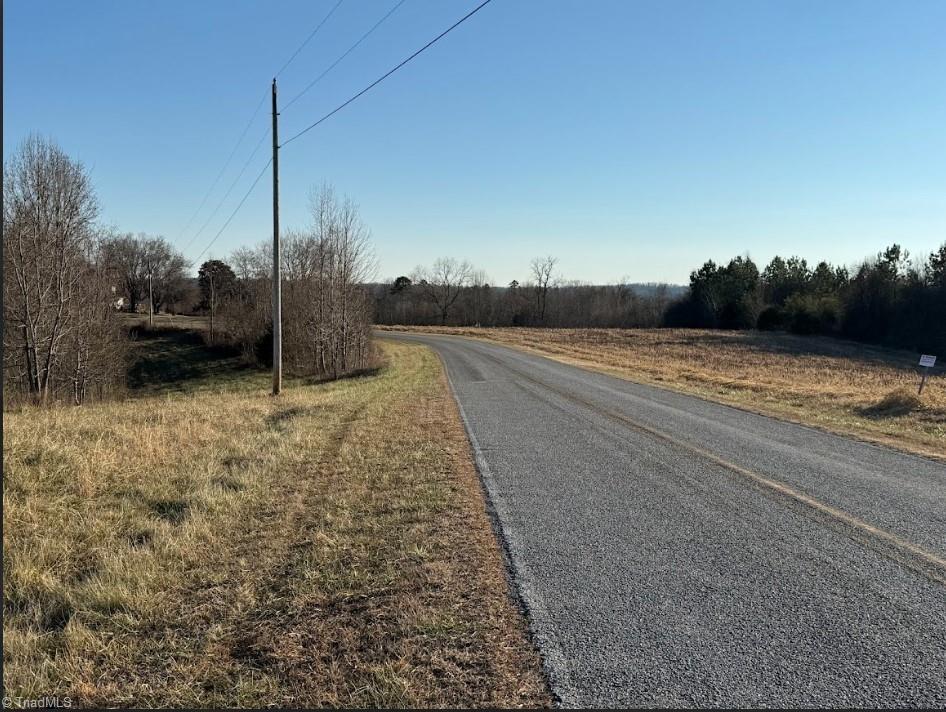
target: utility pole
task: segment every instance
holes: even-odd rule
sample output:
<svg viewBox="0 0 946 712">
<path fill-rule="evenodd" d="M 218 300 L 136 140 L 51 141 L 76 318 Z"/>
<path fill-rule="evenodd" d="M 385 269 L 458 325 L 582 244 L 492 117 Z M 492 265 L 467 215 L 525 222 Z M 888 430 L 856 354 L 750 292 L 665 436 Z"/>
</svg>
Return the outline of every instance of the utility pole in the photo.
<svg viewBox="0 0 946 712">
<path fill-rule="evenodd" d="M 152 276 L 152 272 L 150 269 L 148 274 L 149 286 L 149 326 L 153 328 L 153 297 Z"/>
<path fill-rule="evenodd" d="M 278 160 L 277 89 L 275 77 L 272 83 L 272 134 L 273 156 L 272 160 L 273 170 L 273 389 L 273 396 L 277 395 L 281 392 L 282 382 L 282 344 L 281 321 L 281 277 L 279 223 L 278 180 Z"/>
<path fill-rule="evenodd" d="M 214 323 L 215 299 L 214 270 L 208 270 L 209 274 L 210 292 L 210 305 L 209 340 L 212 345 L 214 341 Z"/>
</svg>

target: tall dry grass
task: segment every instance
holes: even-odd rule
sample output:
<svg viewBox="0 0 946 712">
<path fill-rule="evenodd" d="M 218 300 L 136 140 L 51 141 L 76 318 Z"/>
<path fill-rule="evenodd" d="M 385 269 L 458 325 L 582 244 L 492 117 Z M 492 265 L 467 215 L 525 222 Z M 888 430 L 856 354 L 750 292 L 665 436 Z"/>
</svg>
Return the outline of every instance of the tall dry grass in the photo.
<svg viewBox="0 0 946 712">
<path fill-rule="evenodd" d="M 435 355 L 419 347 L 385 344 L 388 366 L 374 376 L 316 385 L 292 384 L 278 400 L 268 396 L 266 374 L 253 373 L 193 390 L 80 408 L 27 409 L 4 417 L 3 565 L 4 569 L 4 685 L 6 694 L 28 698 L 60 694 L 86 706 L 517 706 L 549 703 L 537 658 L 525 636 L 521 618 L 508 599 L 502 565 L 461 428 Z"/>
</svg>

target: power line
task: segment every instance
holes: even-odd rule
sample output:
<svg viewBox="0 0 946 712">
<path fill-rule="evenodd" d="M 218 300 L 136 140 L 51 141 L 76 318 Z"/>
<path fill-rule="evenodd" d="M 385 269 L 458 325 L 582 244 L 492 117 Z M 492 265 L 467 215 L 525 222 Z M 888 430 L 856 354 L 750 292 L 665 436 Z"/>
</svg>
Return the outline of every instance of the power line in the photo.
<svg viewBox="0 0 946 712">
<path fill-rule="evenodd" d="M 270 129 L 268 128 L 261 137 L 236 177 L 232 182 L 226 192 L 217 204 L 213 211 L 198 231 L 181 251 L 184 252 L 192 245 L 203 232 L 216 215 L 244 173 L 265 139 L 269 136 Z"/>
<path fill-rule="evenodd" d="M 261 178 L 272 162 L 271 157 L 264 166 L 238 204 L 222 226 L 201 253 L 197 257 L 192 264 L 196 264 L 210 248 L 220 236 L 228 226 L 237 213 L 241 208 L 258 183 Z"/>
<path fill-rule="evenodd" d="M 204 207 L 232 161 L 259 112 L 268 97 L 268 92 L 264 94 L 217 176 L 203 197 L 198 207 L 185 224 L 179 236 L 178 241 L 182 239 Z M 311 41 L 326 22 L 338 8 L 344 0 L 339 0 L 329 12 L 288 59 L 276 74 L 276 77 L 285 70 L 295 59 L 306 45 Z M 204 230 L 220 206 L 218 205 L 211 217 L 188 242 L 184 249 L 188 249 Z"/>
<path fill-rule="evenodd" d="M 279 147 L 285 146 L 317 126 L 359 98 L 410 62 L 471 17 L 493 0 L 485 0 L 448 28 L 383 75 L 340 105 L 301 131 L 291 137 Z M 195 260 L 196 263 L 215 242 L 229 225 L 258 183 L 264 172 L 272 163 L 272 157 L 259 173 L 246 193 L 213 238 Z M 280 71 L 283 71 L 343 1 L 339 1 Z M 397 5 L 357 42 L 345 55 L 355 47 L 402 4 L 402 0 Z M 213 214 L 215 214 L 245 170 L 249 159 Z M 254 149 L 251 160 L 268 133 L 266 133 Z M 344 54 L 335 64 L 344 59 Z M 318 77 L 312 84 L 318 82 Z"/>
<path fill-rule="evenodd" d="M 338 1 L 329 12 L 310 34 L 306 39 L 296 50 L 293 54 L 277 72 L 274 76 L 277 77 L 287 68 L 298 55 L 305 46 L 309 43 L 338 8 L 344 0 L 338 0 Z"/>
<path fill-rule="evenodd" d="M 281 144 L 281 147 L 287 145 L 320 124 L 363 95 L 400 69 L 472 16 L 493 0 L 484 0 L 481 4 L 429 42 L 379 78 L 343 103 L 316 121 Z"/>
<path fill-rule="evenodd" d="M 396 4 L 346 51 L 339 57 L 325 70 L 287 103 L 282 107 L 282 111 L 286 110 L 312 88 L 353 51 L 400 7 L 407 0 L 400 0 Z"/>
<path fill-rule="evenodd" d="M 198 215 L 205 206 L 207 201 L 226 171 L 261 108 L 265 102 L 267 96 L 265 93 L 254 111 L 249 121 L 239 137 L 222 168 L 205 194 L 196 210 L 187 221 L 178 238 L 178 240 L 182 239 L 184 235 Z"/>
</svg>

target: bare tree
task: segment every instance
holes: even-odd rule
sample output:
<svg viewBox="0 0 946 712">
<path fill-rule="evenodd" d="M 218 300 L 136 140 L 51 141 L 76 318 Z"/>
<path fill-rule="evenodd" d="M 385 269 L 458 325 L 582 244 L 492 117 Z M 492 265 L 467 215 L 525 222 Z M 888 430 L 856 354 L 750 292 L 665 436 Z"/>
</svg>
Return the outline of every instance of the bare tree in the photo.
<svg viewBox="0 0 946 712">
<path fill-rule="evenodd" d="M 153 312 L 158 313 L 170 302 L 180 298 L 183 292 L 186 275 L 187 263 L 183 255 L 175 251 L 168 241 L 162 237 L 149 237 L 142 240 L 143 266 L 149 280 L 149 298 Z"/>
<path fill-rule="evenodd" d="M 311 232 L 303 232 L 295 230 L 287 230 L 281 239 L 281 254 L 283 278 L 288 282 L 296 283 L 307 280 L 314 276 L 318 268 L 319 238 Z"/>
<path fill-rule="evenodd" d="M 251 247 L 242 246 L 233 251 L 228 260 L 234 271 L 238 279 L 245 281 L 252 279 L 268 276 L 269 270 L 265 262 L 268 256 L 259 249 L 255 249 Z"/>
<path fill-rule="evenodd" d="M 470 281 L 473 268 L 468 261 L 459 262 L 452 258 L 443 257 L 436 260 L 430 269 L 418 268 L 415 272 L 413 280 L 420 288 L 423 295 L 435 308 L 440 320 L 441 325 L 445 325 L 452 309 L 464 289 Z"/>
<path fill-rule="evenodd" d="M 271 240 L 267 240 L 256 248 L 240 247 L 231 254 L 230 261 L 237 277 L 230 294 L 220 305 L 220 321 L 230 343 L 239 347 L 246 361 L 271 364 L 272 350 L 271 338 L 272 334 L 272 284 L 271 280 L 272 246 Z"/>
<path fill-rule="evenodd" d="M 44 404 L 69 387 L 75 402 L 80 404 L 91 387 L 96 386 L 104 390 L 123 379 L 125 368 L 123 346 L 114 317 L 108 273 L 98 248 L 95 221 L 99 207 L 89 178 L 82 164 L 71 160 L 56 144 L 34 135 L 24 141 L 4 168 L 3 183 L 4 336 L 4 379 L 11 392 L 23 391 Z"/>
<path fill-rule="evenodd" d="M 533 259 L 530 264 L 531 273 L 535 280 L 536 314 L 538 321 L 543 324 L 545 323 L 549 289 L 553 272 L 558 261 L 556 257 L 548 256 L 543 258 L 539 257 Z"/>
<path fill-rule="evenodd" d="M 110 235 L 106 237 L 104 245 L 104 256 L 110 268 L 120 281 L 121 290 L 126 300 L 126 304 L 129 311 L 136 312 L 140 303 L 145 299 L 147 287 L 147 273 L 144 263 L 144 252 L 141 244 L 143 236 L 136 236 L 130 233 Z"/>
<path fill-rule="evenodd" d="M 101 397 L 121 386 L 125 380 L 127 357 L 127 336 L 121 329 L 114 306 L 113 278 L 100 241 L 92 246 L 81 277 L 75 315 L 78 326 L 74 333 L 74 338 L 68 346 L 66 361 L 70 366 L 63 374 L 64 388 L 70 386 L 72 399 L 75 405 L 81 405 L 92 392 Z"/>
<path fill-rule="evenodd" d="M 309 321 L 307 341 L 316 344 L 318 364 L 323 372 L 337 375 L 363 366 L 369 360 L 371 315 L 367 296 L 361 286 L 373 275 L 376 266 L 370 246 L 370 233 L 361 220 L 357 206 L 349 199 L 339 200 L 331 186 L 324 185 L 310 193 L 315 274 L 316 308 Z"/>
<path fill-rule="evenodd" d="M 282 239 L 283 300 L 283 353 L 287 370 L 297 373 L 337 376 L 367 367 L 372 360 L 371 331 L 372 306 L 362 285 L 373 277 L 375 267 L 368 230 L 361 221 L 357 207 L 350 199 L 340 200 L 330 186 L 321 186 L 310 194 L 311 226 L 306 231 L 289 230 Z M 271 286 L 271 276 L 268 269 L 264 273 L 256 266 L 260 260 L 271 262 L 271 249 L 265 243 L 256 250 L 241 252 L 243 260 L 237 263 L 241 276 L 232 299 L 220 309 L 226 331 L 246 353 L 261 361 L 268 356 L 267 340 L 271 338 L 271 312 L 267 295 Z"/>
<path fill-rule="evenodd" d="M 104 256 L 109 266 L 120 278 L 129 311 L 136 312 L 138 305 L 147 298 L 154 312 L 160 312 L 161 308 L 182 298 L 185 288 L 187 263 L 183 255 L 176 251 L 164 237 L 135 234 L 110 235 L 104 242 Z"/>
</svg>

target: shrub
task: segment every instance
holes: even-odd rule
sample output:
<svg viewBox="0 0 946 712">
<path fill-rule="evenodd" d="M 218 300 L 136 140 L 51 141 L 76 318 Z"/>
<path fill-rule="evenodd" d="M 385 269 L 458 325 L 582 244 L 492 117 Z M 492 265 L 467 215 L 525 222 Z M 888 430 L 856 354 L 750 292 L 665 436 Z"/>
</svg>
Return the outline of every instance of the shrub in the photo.
<svg viewBox="0 0 946 712">
<path fill-rule="evenodd" d="M 862 411 L 867 415 L 873 417 L 895 417 L 907 415 L 922 408 L 922 402 L 919 396 L 911 390 L 899 388 L 885 395 L 881 400 Z"/>
<path fill-rule="evenodd" d="M 757 322 L 757 329 L 766 331 L 781 330 L 785 328 L 787 322 L 785 311 L 781 308 L 777 306 L 769 306 L 760 312 Z"/>
<path fill-rule="evenodd" d="M 785 308 L 789 330 L 794 333 L 803 335 L 816 334 L 829 334 L 835 331 L 839 323 L 840 305 L 836 297 L 828 296 L 794 294 L 787 300 Z"/>
<path fill-rule="evenodd" d="M 755 302 L 748 294 L 737 299 L 727 302 L 721 310 L 719 320 L 720 328 L 737 330 L 750 329 L 756 327 L 757 317 L 757 310 Z"/>
<path fill-rule="evenodd" d="M 664 312 L 663 323 L 664 327 L 677 328 L 713 328 L 717 326 L 715 315 L 712 309 L 704 300 L 691 293 L 684 297 L 671 303 Z"/>
</svg>

